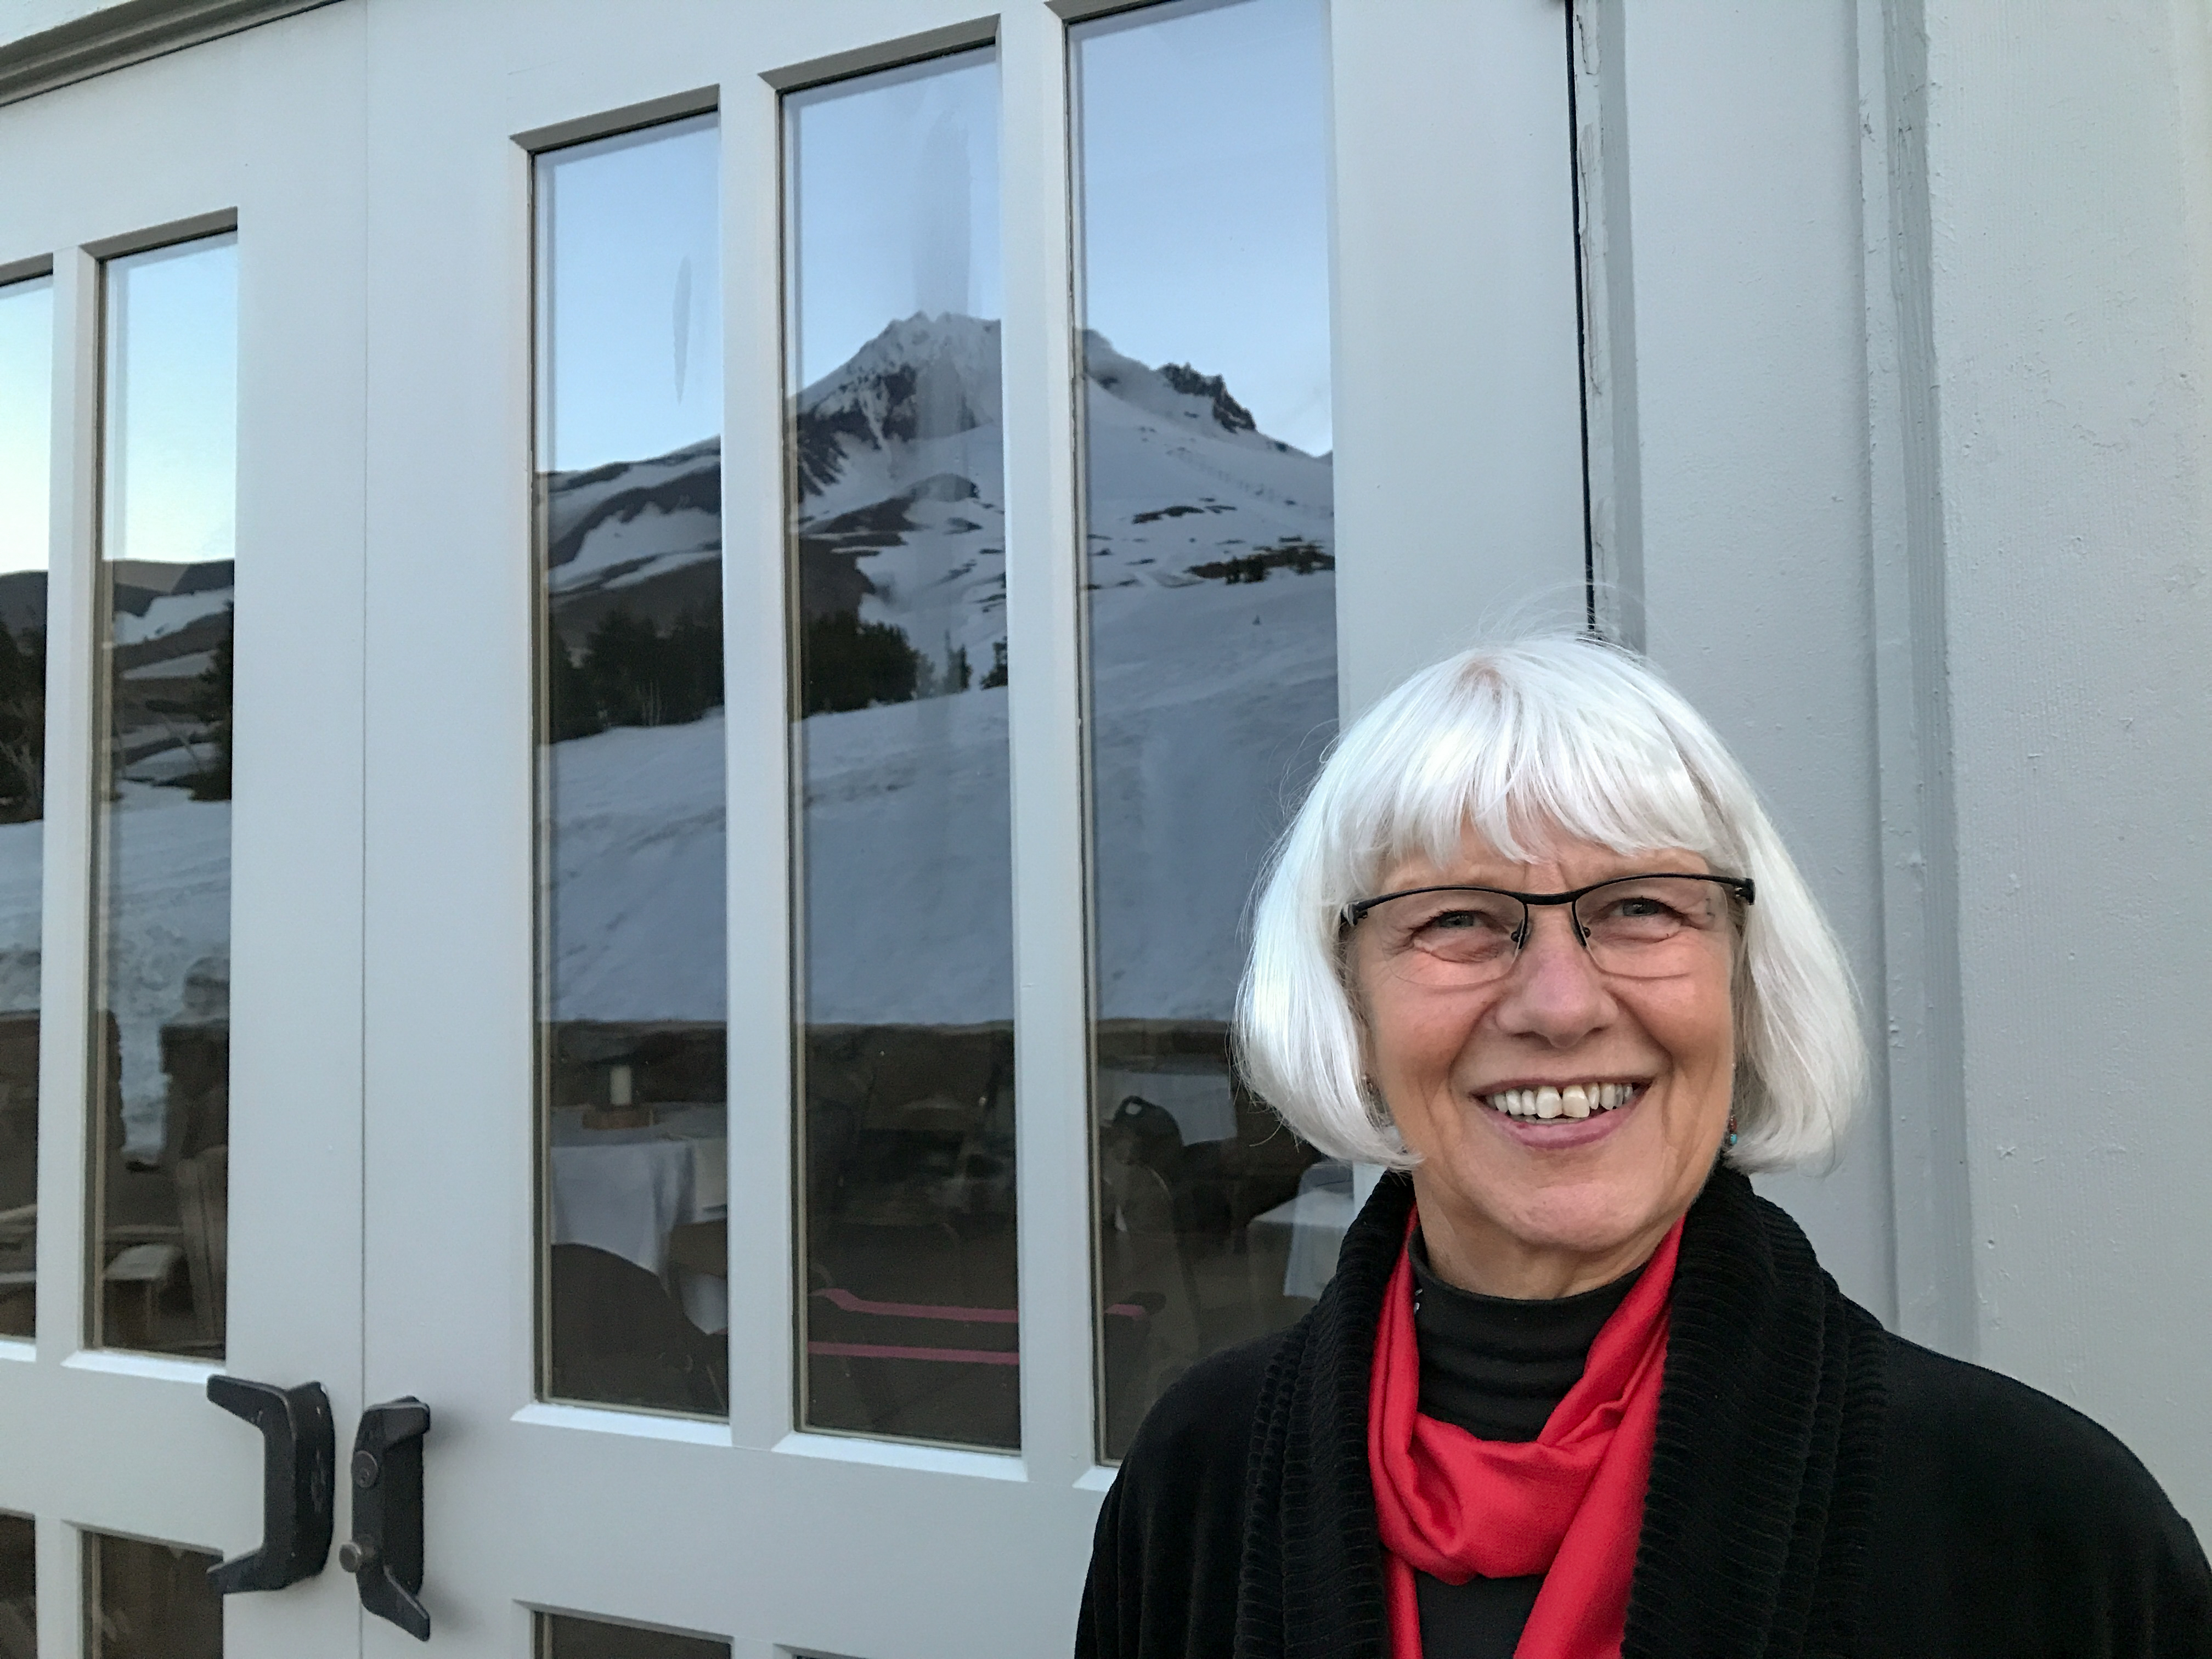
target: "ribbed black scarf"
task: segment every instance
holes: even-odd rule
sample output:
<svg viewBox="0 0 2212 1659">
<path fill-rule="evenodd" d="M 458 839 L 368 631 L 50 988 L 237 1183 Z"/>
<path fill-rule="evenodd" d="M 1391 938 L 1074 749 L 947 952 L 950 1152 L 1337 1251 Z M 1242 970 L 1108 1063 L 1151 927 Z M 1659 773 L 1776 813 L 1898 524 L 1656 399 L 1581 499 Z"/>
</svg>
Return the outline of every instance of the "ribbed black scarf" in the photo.
<svg viewBox="0 0 2212 1659">
<path fill-rule="evenodd" d="M 1883 1336 L 1879 1325 L 1843 1297 L 1789 1216 L 1756 1196 L 1742 1175 L 1717 1170 L 1688 1214 L 1674 1285 L 1661 1410 L 1622 1659 L 1788 1659 L 1848 1654 L 1877 1474 L 1883 1399 Z M 1388 1176 L 1346 1237 L 1334 1279 L 1310 1315 L 1288 1334 L 1267 1374 L 1255 1420 L 1234 1650 L 1237 1659 L 1389 1659 L 1381 1553 L 1366 1450 L 1368 1389 L 1382 1292 L 1404 1240 L 1412 1182 Z"/>
</svg>

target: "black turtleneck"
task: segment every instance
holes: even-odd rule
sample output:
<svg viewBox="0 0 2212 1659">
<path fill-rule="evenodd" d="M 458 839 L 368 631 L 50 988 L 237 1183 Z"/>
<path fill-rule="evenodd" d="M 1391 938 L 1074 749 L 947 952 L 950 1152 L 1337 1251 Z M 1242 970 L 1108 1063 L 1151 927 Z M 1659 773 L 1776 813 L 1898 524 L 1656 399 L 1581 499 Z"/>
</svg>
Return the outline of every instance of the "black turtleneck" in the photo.
<svg viewBox="0 0 2212 1659">
<path fill-rule="evenodd" d="M 1419 1411 L 1486 1439 L 1522 1443 L 1536 1439 L 1554 1408 L 1580 1378 L 1596 1334 L 1637 1282 L 1641 1267 L 1598 1289 L 1554 1300 L 1523 1300 L 1480 1295 L 1450 1285 L 1435 1274 L 1418 1231 L 1409 1244 L 1414 1285 L 1414 1322 L 1420 1361 Z M 1502 1579 L 1472 1578 L 1457 1586 L 1416 1573 L 1424 1659 L 1510 1659 L 1541 1585 L 1541 1575 Z"/>
</svg>

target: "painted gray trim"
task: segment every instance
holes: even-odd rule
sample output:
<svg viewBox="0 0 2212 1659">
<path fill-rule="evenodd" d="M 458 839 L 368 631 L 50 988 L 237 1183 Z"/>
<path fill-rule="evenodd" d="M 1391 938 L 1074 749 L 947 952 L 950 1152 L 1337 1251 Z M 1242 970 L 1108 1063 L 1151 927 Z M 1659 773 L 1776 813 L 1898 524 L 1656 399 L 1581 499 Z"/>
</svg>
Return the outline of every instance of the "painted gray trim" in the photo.
<svg viewBox="0 0 2212 1659">
<path fill-rule="evenodd" d="M 234 232 L 238 228 L 238 216 L 235 210 L 222 209 L 120 234 L 84 244 L 83 252 L 95 259 L 105 260 L 202 238 Z"/>
<path fill-rule="evenodd" d="M 676 119 L 718 112 L 719 86 L 711 85 L 562 122 L 512 136 L 514 143 L 530 154 L 611 137 Z"/>
<path fill-rule="evenodd" d="M 0 106 L 18 101 L 118 69 L 267 22 L 332 3 L 334 0 L 125 0 L 120 3 L 0 46 Z"/>
<path fill-rule="evenodd" d="M 0 264 L 0 287 L 51 276 L 54 263 L 49 255 L 38 255 L 27 258 Z"/>
<path fill-rule="evenodd" d="M 1607 637 L 1641 651 L 1645 646 L 1645 604 L 1632 241 L 1629 175 L 1623 0 L 1571 0 L 1570 47 L 1574 91 L 1576 188 L 1583 296 L 1583 386 L 1594 606 L 1598 629 Z"/>
<path fill-rule="evenodd" d="M 897 67 L 996 43 L 1000 27 L 998 16 L 994 14 L 894 40 L 833 54 L 787 67 L 763 72 L 762 79 L 778 93 L 798 91 L 860 74 Z"/>
<path fill-rule="evenodd" d="M 1932 302 L 1933 231 L 1926 155 L 1927 61 L 1924 0 L 1860 0 L 1857 7 L 1865 261 L 1871 570 L 1885 981 L 1880 990 L 1886 1039 L 1875 1073 L 1887 1106 L 1899 1330 L 1909 1338 L 1961 1358 L 1973 1357 L 1978 1329 L 1966 1133 L 1958 854 L 1948 680 L 1938 377 Z"/>
</svg>

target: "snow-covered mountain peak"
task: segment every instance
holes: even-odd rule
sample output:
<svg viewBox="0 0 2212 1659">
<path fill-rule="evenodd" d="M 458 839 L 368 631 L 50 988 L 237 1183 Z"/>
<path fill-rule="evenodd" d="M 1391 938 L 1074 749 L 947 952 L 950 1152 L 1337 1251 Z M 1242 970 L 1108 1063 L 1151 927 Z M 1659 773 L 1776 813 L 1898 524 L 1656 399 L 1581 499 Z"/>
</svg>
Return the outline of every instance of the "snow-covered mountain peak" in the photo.
<svg viewBox="0 0 2212 1659">
<path fill-rule="evenodd" d="M 956 313 L 920 314 L 893 321 L 840 367 L 801 392 L 798 402 L 799 473 L 803 494 L 819 494 L 838 480 L 854 453 L 945 438 L 998 423 L 1000 416 L 999 323 Z"/>
<path fill-rule="evenodd" d="M 1092 329 L 1084 333 L 1085 368 L 1088 379 L 1100 389 L 1137 409 L 1165 418 L 1174 425 L 1195 427 L 1216 440 L 1225 439 L 1283 452 L 1287 447 L 1259 433 L 1252 414 L 1231 393 L 1222 375 L 1206 375 L 1188 364 L 1169 362 L 1155 368 L 1119 352 L 1104 335 Z"/>
</svg>

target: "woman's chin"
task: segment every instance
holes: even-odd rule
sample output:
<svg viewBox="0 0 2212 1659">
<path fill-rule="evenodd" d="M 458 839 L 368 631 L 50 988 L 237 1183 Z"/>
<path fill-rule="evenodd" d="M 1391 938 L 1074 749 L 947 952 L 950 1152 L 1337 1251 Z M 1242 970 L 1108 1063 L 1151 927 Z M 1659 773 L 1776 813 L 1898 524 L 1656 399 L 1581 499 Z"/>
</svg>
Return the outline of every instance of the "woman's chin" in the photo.
<svg viewBox="0 0 2212 1659">
<path fill-rule="evenodd" d="M 1602 1262 L 1654 1243 L 1673 1212 L 1657 1183 L 1637 1172 L 1617 1176 L 1603 1171 L 1559 1172 L 1540 1182 L 1459 1183 L 1449 1208 L 1478 1218 L 1478 1231 L 1490 1233 L 1489 1249 L 1503 1245 L 1525 1256 L 1557 1256 L 1563 1261 Z M 1484 1243 L 1471 1239 L 1468 1243 L 1481 1250 Z M 1623 1261 L 1620 1271 L 1635 1264 Z"/>
<path fill-rule="evenodd" d="M 1609 1255 L 1629 1247 L 1650 1231 L 1659 1207 L 1656 1193 L 1621 1189 L 1612 1183 L 1594 1180 L 1547 1192 L 1510 1208 L 1506 1229 L 1523 1248 L 1547 1249 L 1590 1257 Z"/>
</svg>

